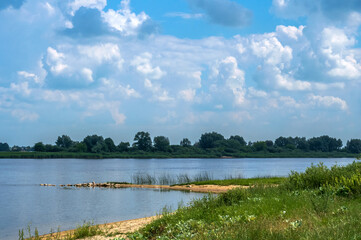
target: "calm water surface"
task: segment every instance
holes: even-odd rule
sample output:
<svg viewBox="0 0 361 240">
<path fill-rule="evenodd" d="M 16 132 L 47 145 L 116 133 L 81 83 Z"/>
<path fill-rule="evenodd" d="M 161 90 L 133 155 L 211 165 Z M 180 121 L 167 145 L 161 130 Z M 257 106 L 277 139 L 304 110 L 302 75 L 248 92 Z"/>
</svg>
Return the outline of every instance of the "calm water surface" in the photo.
<svg viewBox="0 0 361 240">
<path fill-rule="evenodd" d="M 53 187 L 40 187 L 39 183 L 64 184 L 70 184 L 88 182 L 125 181 L 130 182 L 132 175 L 142 172 L 157 176 L 167 174 L 174 176 L 185 173 L 192 176 L 205 171 L 209 173 L 216 179 L 222 179 L 226 176 L 233 175 L 241 175 L 245 177 L 270 176 L 287 176 L 290 170 L 303 171 L 313 163 L 324 162 L 325 165 L 330 166 L 335 164 L 344 165 L 350 163 L 355 159 L 291 159 L 283 158 L 281 159 L 117 159 L 95 160 L 69 159 L 46 159 L 42 160 L 24 159 L 0 159 L 0 239 L 4 240 L 17 239 L 19 229 L 26 228 L 28 224 L 39 229 L 40 234 L 47 233 L 52 229 L 56 231 L 59 225 L 62 230 L 70 229 L 84 221 L 93 221 L 97 224 L 151 216 L 161 212 L 162 208 L 166 206 L 176 209 L 179 203 L 188 204 L 192 199 L 201 197 L 203 194 L 174 191 L 163 191 L 151 189 L 92 189 L 84 188 L 80 189 Z"/>
</svg>

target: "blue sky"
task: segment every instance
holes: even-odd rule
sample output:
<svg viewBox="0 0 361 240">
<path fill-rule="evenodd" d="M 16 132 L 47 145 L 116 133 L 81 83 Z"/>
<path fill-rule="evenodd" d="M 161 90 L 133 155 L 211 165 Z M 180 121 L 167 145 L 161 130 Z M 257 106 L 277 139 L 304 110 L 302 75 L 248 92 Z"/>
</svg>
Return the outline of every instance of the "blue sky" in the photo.
<svg viewBox="0 0 361 240">
<path fill-rule="evenodd" d="M 242 136 L 248 141 L 274 139 L 280 136 L 300 136 L 311 137 L 327 134 L 345 141 L 352 138 L 361 138 L 360 118 L 361 114 L 361 50 L 360 40 L 361 6 L 357 0 L 303 0 L 156 0 L 22 0 L 10 1 L 5 0 L 0 2 L 0 142 L 7 142 L 11 145 L 32 145 L 36 142 L 54 143 L 58 135 L 66 134 L 75 140 L 82 140 L 86 135 L 95 134 L 113 138 L 116 143 L 132 140 L 137 131 L 149 131 L 152 137 L 161 135 L 168 136 L 173 144 L 178 144 L 182 138 L 187 137 L 194 143 L 205 132 L 216 131 L 227 137 L 237 134 Z"/>
</svg>

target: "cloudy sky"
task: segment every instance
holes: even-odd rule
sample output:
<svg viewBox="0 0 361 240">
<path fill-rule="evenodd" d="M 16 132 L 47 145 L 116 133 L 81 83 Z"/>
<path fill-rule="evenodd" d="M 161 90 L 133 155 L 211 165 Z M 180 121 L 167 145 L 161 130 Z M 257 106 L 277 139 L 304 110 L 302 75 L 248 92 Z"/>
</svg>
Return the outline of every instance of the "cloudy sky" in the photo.
<svg viewBox="0 0 361 240">
<path fill-rule="evenodd" d="M 189 138 L 193 143 L 205 132 L 216 131 L 227 137 L 237 134 L 242 136 L 248 141 L 274 139 L 280 136 L 300 136 L 311 137 L 326 134 L 344 140 L 361 137 L 361 47 L 360 43 L 361 3 L 357 0 L 171 0 L 1 0 L 0 8 L 0 142 L 7 142 L 11 145 L 32 145 L 36 142 L 54 143 L 58 135 L 66 134 L 75 140 L 82 140 L 86 135 L 97 134 L 113 138 L 116 142 L 131 141 L 137 131 L 149 131 L 152 137 L 162 135 L 168 136 L 173 144 L 178 144 L 183 137 Z"/>
</svg>

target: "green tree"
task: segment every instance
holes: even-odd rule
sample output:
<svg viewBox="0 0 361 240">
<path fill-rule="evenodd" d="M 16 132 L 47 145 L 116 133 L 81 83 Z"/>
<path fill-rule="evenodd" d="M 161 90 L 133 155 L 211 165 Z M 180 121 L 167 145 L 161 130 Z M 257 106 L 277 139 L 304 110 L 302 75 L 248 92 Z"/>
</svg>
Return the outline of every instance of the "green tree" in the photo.
<svg viewBox="0 0 361 240">
<path fill-rule="evenodd" d="M 63 136 L 58 136 L 56 143 L 57 146 L 62 148 L 66 149 L 70 148 L 73 144 L 73 142 L 70 137 L 66 135 L 61 135 Z"/>
<path fill-rule="evenodd" d="M 69 151 L 74 152 L 87 152 L 87 145 L 83 142 L 75 142 L 72 147 L 72 148 L 69 149 Z"/>
<path fill-rule="evenodd" d="M 180 145 L 180 146 L 185 147 L 190 147 L 191 145 L 191 141 L 187 138 L 183 138 L 183 140 L 181 140 Z"/>
<path fill-rule="evenodd" d="M 107 152 L 109 151 L 106 145 L 102 136 L 94 135 L 90 136 L 87 136 L 83 141 L 87 147 L 87 152 L 99 153 L 100 152 Z"/>
<path fill-rule="evenodd" d="M 346 149 L 347 151 L 351 153 L 361 153 L 361 140 L 359 139 L 352 139 L 348 141 L 347 140 Z"/>
<path fill-rule="evenodd" d="M 168 138 L 163 136 L 156 136 L 158 137 L 154 137 L 154 146 L 156 150 L 161 151 L 166 151 L 168 148 L 170 144 L 170 142 Z"/>
<path fill-rule="evenodd" d="M 128 142 L 120 142 L 118 146 L 117 147 L 118 151 L 121 152 L 125 152 L 129 151 L 130 145 L 130 143 Z"/>
<path fill-rule="evenodd" d="M 228 139 L 230 140 L 234 140 L 238 141 L 241 145 L 242 146 L 246 146 L 247 144 L 243 137 L 242 137 L 238 135 L 234 135 L 236 136 L 232 136 Z"/>
<path fill-rule="evenodd" d="M 268 148 L 269 147 L 273 147 L 273 145 L 274 145 L 272 140 L 266 140 L 265 142 Z"/>
<path fill-rule="evenodd" d="M 114 143 L 112 139 L 110 138 L 106 138 L 104 141 L 106 145 L 109 152 L 116 152 L 117 150 L 117 148 Z"/>
<path fill-rule="evenodd" d="M 265 141 L 258 141 L 253 143 L 253 147 L 255 151 L 263 151 L 267 149 L 267 145 Z"/>
<path fill-rule="evenodd" d="M 10 148 L 8 144 L 6 143 L 0 143 L 0 151 L 10 151 Z"/>
<path fill-rule="evenodd" d="M 221 134 L 214 132 L 210 133 L 206 133 L 202 134 L 200 139 L 199 142 L 200 147 L 204 149 L 210 148 L 214 148 L 217 141 L 224 140 L 224 136 L 221 135 Z"/>
<path fill-rule="evenodd" d="M 309 149 L 309 145 L 305 137 L 297 137 L 295 138 L 296 148 L 304 151 L 308 151 Z"/>
<path fill-rule="evenodd" d="M 138 150 L 147 151 L 149 151 L 152 147 L 152 141 L 149 133 L 147 132 L 142 132 L 144 131 L 140 132 L 139 132 L 135 135 L 134 140 L 133 147 L 138 148 Z"/>
<path fill-rule="evenodd" d="M 60 147 L 51 145 L 52 144 L 47 144 L 44 146 L 45 150 L 43 151 L 48 152 L 60 152 L 62 149 Z"/>
<path fill-rule="evenodd" d="M 43 143 L 41 142 L 37 142 L 39 143 L 35 143 L 34 147 L 34 151 L 39 152 L 44 152 L 45 151 L 45 147 Z"/>
<path fill-rule="evenodd" d="M 339 150 L 342 146 L 342 142 L 340 139 L 332 138 L 326 135 L 318 137 L 314 137 L 308 140 L 308 142 L 310 150 L 315 151 L 330 152 Z"/>
</svg>

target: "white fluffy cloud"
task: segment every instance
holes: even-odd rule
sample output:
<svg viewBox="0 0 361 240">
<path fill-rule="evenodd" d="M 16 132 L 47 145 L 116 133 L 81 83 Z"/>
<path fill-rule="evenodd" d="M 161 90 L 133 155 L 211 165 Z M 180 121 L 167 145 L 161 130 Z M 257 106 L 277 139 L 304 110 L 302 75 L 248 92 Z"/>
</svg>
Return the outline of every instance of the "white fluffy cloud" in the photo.
<svg viewBox="0 0 361 240">
<path fill-rule="evenodd" d="M 287 64 L 291 61 L 293 57 L 292 52 L 293 54 L 293 49 L 288 46 L 283 46 L 281 42 L 277 38 L 277 36 L 273 33 L 268 34 L 260 35 L 255 35 L 252 37 L 250 46 L 253 52 L 253 54 L 262 59 L 268 64 L 273 65 L 282 65 Z"/>
<path fill-rule="evenodd" d="M 342 77 L 350 79 L 356 79 L 361 77 L 361 67 L 360 62 L 361 58 L 360 53 L 349 48 L 355 45 L 356 41 L 354 37 L 347 36 L 344 30 L 333 27 L 323 29 L 321 34 L 322 40 L 321 47 L 322 47 L 321 51 L 326 58 L 326 64 L 329 68 L 328 75 L 335 77 Z"/>
<path fill-rule="evenodd" d="M 100 11 L 104 9 L 107 4 L 107 0 L 75 0 L 71 2 L 70 1 L 68 5 L 70 9 L 70 14 L 73 15 L 79 8 L 83 7 L 90 8 L 94 8 L 99 10 Z"/>
<path fill-rule="evenodd" d="M 109 26 L 122 34 L 126 36 L 132 35 L 136 35 L 137 34 L 139 29 L 142 25 L 144 23 L 148 20 L 149 20 L 149 16 L 143 12 L 139 13 L 138 15 L 132 12 L 131 13 L 130 6 L 129 7 L 130 1 L 128 0 L 122 0 L 121 3 L 121 9 L 120 9 L 116 11 L 112 9 L 110 9 L 106 12 L 102 12 L 102 16 L 105 22 L 109 24 Z"/>
<path fill-rule="evenodd" d="M 233 95 L 235 104 L 240 105 L 244 103 L 245 99 L 245 91 L 244 86 L 245 80 L 244 71 L 238 68 L 238 64 L 236 58 L 229 56 L 218 63 L 213 70 L 214 77 L 218 80 L 217 85 L 213 87 L 216 92 L 221 91 L 225 91 L 230 90 L 231 94 Z"/>
<path fill-rule="evenodd" d="M 148 52 L 146 52 L 138 56 L 137 56 L 132 60 L 131 65 L 133 65 L 136 69 L 138 72 L 142 74 L 148 78 L 155 79 L 159 79 L 163 77 L 166 73 L 161 70 L 159 66 L 153 67 L 151 62 L 152 58 L 152 54 Z"/>
<path fill-rule="evenodd" d="M 343 110 L 347 110 L 348 108 L 346 101 L 340 98 L 332 96 L 326 96 L 310 95 L 309 98 L 309 102 L 310 100 L 311 104 L 318 106 L 330 108 L 337 108 Z"/>
</svg>

